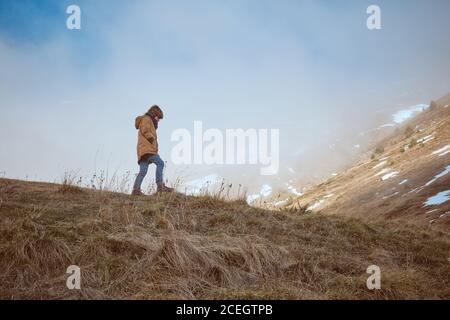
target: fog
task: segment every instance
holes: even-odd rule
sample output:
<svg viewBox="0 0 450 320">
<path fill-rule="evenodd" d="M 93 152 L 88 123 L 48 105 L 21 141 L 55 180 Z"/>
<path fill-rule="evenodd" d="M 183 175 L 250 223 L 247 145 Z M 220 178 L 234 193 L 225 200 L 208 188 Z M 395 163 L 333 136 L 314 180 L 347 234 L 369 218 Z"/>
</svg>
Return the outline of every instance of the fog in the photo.
<svg viewBox="0 0 450 320">
<path fill-rule="evenodd" d="M 135 117 L 144 113 L 153 104 L 160 104 L 165 114 L 158 130 L 160 154 L 167 161 L 166 174 L 168 179 L 188 181 L 211 175 L 247 186 L 250 192 L 258 191 L 264 184 L 280 186 L 293 177 L 300 186 L 303 178 L 309 182 L 326 176 L 346 164 L 347 150 L 338 158 L 329 151 L 338 140 L 344 146 L 347 139 L 380 124 L 396 110 L 438 98 L 450 91 L 450 21 L 447 16 L 450 11 L 450 2 L 444 1 L 376 1 L 381 8 L 382 30 L 368 30 L 366 9 L 372 1 L 294 1 L 3 1 L 0 5 L 0 173 L 9 178 L 49 181 L 60 181 L 67 171 L 87 178 L 95 172 L 106 170 L 110 174 L 137 173 Z M 171 162 L 171 150 L 175 144 L 170 138 L 173 131 L 179 128 L 193 129 L 194 121 L 202 121 L 204 128 L 280 129 L 280 169 L 277 175 L 261 177 L 258 165 L 176 165 Z M 77 3 L 81 9 L 81 30 L 67 30 L 66 6 Z"/>
</svg>

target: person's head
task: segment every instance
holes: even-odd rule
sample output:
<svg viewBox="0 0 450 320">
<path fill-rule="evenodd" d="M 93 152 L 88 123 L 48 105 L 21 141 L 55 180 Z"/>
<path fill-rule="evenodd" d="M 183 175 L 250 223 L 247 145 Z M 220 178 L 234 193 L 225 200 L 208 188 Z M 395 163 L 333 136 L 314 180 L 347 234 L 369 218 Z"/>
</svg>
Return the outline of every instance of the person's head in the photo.
<svg viewBox="0 0 450 320">
<path fill-rule="evenodd" d="M 146 114 L 158 121 L 163 118 L 164 115 L 162 110 L 161 109 L 158 105 L 153 105 L 148 111 Z"/>
</svg>

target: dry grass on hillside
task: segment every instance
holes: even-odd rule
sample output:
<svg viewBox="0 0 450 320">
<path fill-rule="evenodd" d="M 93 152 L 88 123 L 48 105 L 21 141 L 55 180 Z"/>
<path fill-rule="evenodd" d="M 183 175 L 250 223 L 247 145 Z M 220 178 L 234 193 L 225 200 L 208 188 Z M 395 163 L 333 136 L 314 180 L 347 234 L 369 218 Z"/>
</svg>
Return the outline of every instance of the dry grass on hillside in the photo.
<svg viewBox="0 0 450 320">
<path fill-rule="evenodd" d="M 224 298 L 304 299 L 308 298 L 329 299 L 383 299 L 450 298 L 449 238 L 446 233 L 422 230 L 414 227 L 397 228 L 369 224 L 333 216 L 309 215 L 292 212 L 274 212 L 250 207 L 243 201 L 228 202 L 208 197 L 187 197 L 176 193 L 136 198 L 126 195 L 49 184 L 31 183 L 0 179 L 0 299 L 81 299 L 118 298 L 156 299 L 179 298 L 185 299 Z M 366 288 L 366 268 L 373 264 L 380 266 L 382 273 L 382 290 L 371 291 Z M 71 264 L 79 265 L 82 271 L 81 290 L 68 290 L 66 286 L 66 268 Z"/>
</svg>

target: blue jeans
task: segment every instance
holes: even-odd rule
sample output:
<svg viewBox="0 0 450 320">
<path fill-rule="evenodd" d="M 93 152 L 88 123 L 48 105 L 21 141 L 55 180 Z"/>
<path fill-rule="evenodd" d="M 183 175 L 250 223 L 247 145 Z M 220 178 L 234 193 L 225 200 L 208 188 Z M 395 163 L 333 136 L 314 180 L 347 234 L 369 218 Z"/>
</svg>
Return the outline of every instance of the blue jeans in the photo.
<svg viewBox="0 0 450 320">
<path fill-rule="evenodd" d="M 160 156 L 156 154 L 157 155 L 149 155 L 147 158 L 142 160 L 139 165 L 140 169 L 135 181 L 133 188 L 135 190 L 140 190 L 143 180 L 147 174 L 148 168 L 151 163 L 154 163 L 156 166 L 156 183 L 158 184 L 163 182 L 163 176 L 164 162 L 160 157 Z"/>
</svg>

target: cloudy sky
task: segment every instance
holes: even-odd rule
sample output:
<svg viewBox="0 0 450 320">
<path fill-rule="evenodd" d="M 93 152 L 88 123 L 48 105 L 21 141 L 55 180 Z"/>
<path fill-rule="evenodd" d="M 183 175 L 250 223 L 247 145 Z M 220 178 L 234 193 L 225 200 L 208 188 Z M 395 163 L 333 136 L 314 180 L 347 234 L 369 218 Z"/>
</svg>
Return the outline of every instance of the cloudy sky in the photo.
<svg viewBox="0 0 450 320">
<path fill-rule="evenodd" d="M 374 116 L 381 110 L 394 110 L 429 101 L 450 92 L 450 18 L 450 1 L 406 1 L 263 1 L 155 1 L 1 0 L 0 5 L 0 172 L 11 178 L 56 181 L 67 171 L 75 171 L 84 177 L 99 169 L 115 172 L 137 171 L 135 150 L 136 138 L 133 119 L 154 104 L 161 105 L 166 114 L 158 130 L 161 156 L 168 161 L 167 174 L 172 179 L 180 175 L 187 180 L 213 174 L 251 184 L 269 183 L 271 178 L 258 176 L 259 169 L 243 169 L 239 167 L 177 166 L 171 163 L 171 133 L 178 128 L 193 130 L 194 120 L 202 120 L 204 128 L 276 128 L 280 130 L 280 168 L 295 168 L 296 172 L 309 171 L 304 158 L 316 162 L 316 151 L 327 146 L 338 137 L 360 132 L 374 124 Z M 366 26 L 367 6 L 375 3 L 381 7 L 382 30 L 369 31 Z M 67 30 L 66 7 L 76 3 L 81 9 L 81 30 Z"/>
</svg>

